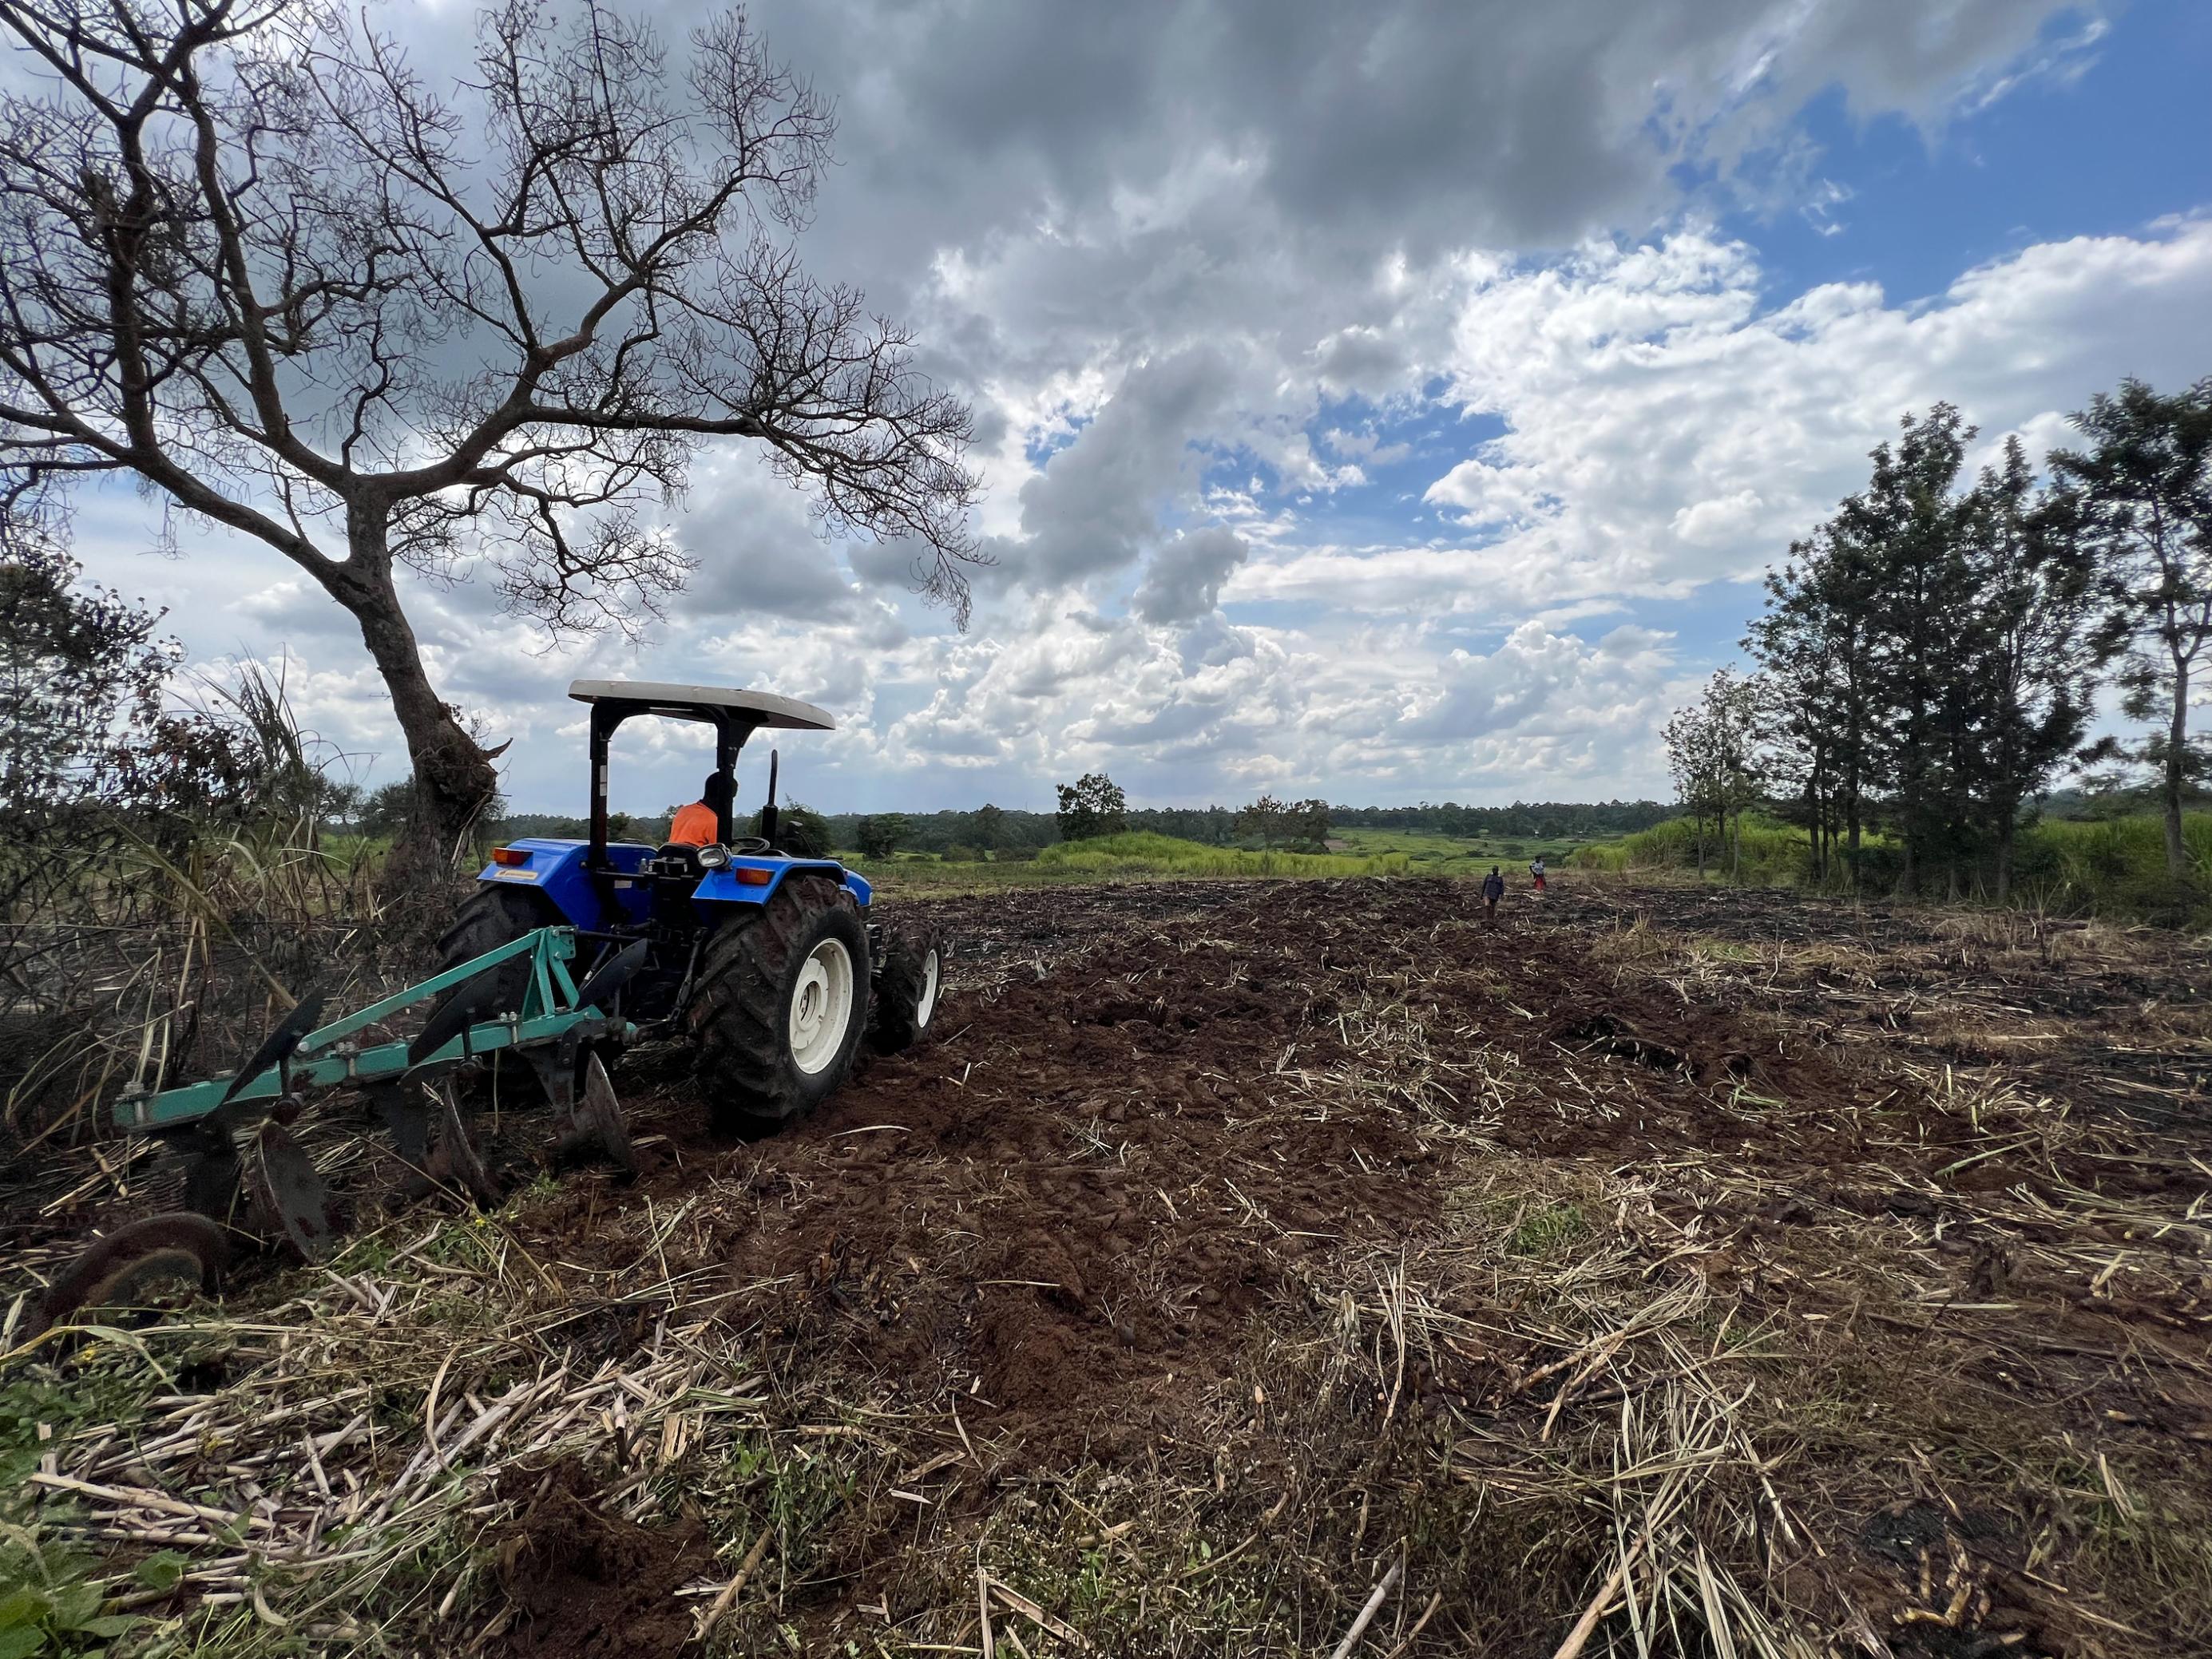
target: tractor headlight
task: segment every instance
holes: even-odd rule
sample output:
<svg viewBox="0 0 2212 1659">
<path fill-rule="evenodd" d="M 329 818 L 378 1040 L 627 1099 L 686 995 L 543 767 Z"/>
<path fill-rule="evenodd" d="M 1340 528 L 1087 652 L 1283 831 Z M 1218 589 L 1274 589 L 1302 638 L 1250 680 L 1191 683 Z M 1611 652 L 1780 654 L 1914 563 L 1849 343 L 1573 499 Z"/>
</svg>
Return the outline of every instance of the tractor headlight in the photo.
<svg viewBox="0 0 2212 1659">
<path fill-rule="evenodd" d="M 697 854 L 698 864 L 703 870 L 717 870 L 727 866 L 731 860 L 731 854 L 726 847 L 717 844 L 701 848 Z"/>
</svg>

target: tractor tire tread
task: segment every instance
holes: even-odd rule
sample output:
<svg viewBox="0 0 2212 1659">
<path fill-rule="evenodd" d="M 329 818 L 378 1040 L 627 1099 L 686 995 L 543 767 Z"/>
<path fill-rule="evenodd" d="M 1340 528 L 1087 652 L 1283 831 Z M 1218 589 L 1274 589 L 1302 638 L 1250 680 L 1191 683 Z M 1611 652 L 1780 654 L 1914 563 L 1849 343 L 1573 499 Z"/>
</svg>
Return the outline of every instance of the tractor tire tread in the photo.
<svg viewBox="0 0 2212 1659">
<path fill-rule="evenodd" d="M 787 877 L 754 919 L 724 927 L 708 941 L 684 1020 L 697 1049 L 698 1067 L 716 1091 L 714 1109 L 717 1129 L 746 1131 L 774 1127 L 800 1115 L 841 1084 L 850 1066 L 852 1049 L 815 1079 L 800 1079 L 789 1062 L 783 993 L 797 948 L 816 932 L 823 915 L 842 912 L 861 940 L 861 959 L 855 961 L 855 997 L 866 996 L 865 939 L 857 904 L 847 890 L 820 877 Z M 855 1012 L 856 1027 L 865 1020 L 865 1009 Z"/>
<path fill-rule="evenodd" d="M 525 888 L 487 884 L 480 886 L 457 912 L 435 946 L 435 971 L 442 973 L 538 928 L 558 924 L 562 919 L 544 893 Z M 502 1006 L 520 1006 L 530 969 L 526 960 L 501 967 L 497 999 Z M 494 1075 L 523 1085 L 535 1084 L 528 1065 L 513 1055 L 494 1055 L 482 1062 Z M 460 986 L 438 998 L 430 1006 L 427 1015 L 434 1018 L 467 986 Z"/>
<path fill-rule="evenodd" d="M 445 971 L 538 927 L 555 924 L 559 919 L 542 894 L 516 888 L 486 884 L 464 902 L 435 945 L 438 971 Z"/>
<path fill-rule="evenodd" d="M 928 1022 L 918 1020 L 920 1003 L 925 988 L 927 957 L 933 949 L 938 952 L 939 972 L 938 996 L 941 1003 L 945 948 L 941 933 L 932 927 L 912 931 L 888 929 L 872 996 L 869 1040 L 876 1052 L 888 1055 L 905 1051 L 926 1036 L 934 1020 L 934 1008 Z"/>
</svg>

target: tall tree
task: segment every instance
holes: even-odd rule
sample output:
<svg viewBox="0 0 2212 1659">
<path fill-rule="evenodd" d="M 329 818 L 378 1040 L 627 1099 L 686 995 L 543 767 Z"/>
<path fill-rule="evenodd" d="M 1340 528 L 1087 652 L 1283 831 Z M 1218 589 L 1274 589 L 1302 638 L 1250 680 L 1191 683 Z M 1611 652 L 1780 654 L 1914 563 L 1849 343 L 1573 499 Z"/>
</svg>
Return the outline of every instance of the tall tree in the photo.
<svg viewBox="0 0 2212 1659">
<path fill-rule="evenodd" d="M 413 851 L 449 850 L 496 785 L 489 757 L 432 684 L 398 591 L 402 568 L 441 583 L 487 574 L 508 607 L 558 635 L 636 624 L 683 583 L 691 562 L 648 514 L 681 494 L 699 450 L 724 439 L 755 442 L 831 526 L 912 542 L 924 591 L 965 611 L 968 410 L 915 375 L 905 332 L 870 317 L 859 294 L 810 277 L 789 240 L 807 220 L 835 125 L 828 105 L 766 56 L 738 11 L 702 22 L 676 64 L 647 25 L 590 3 L 567 13 L 509 0 L 481 14 L 474 64 L 431 82 L 366 11 L 317 0 L 1 0 L 0 23 L 35 70 L 0 90 L 0 501 L 31 505 L 88 475 L 131 474 L 186 516 L 256 537 L 289 559 L 356 619 L 406 738 L 416 791 Z"/>
<path fill-rule="evenodd" d="M 1858 526 L 1841 514 L 1791 546 L 1790 561 L 1766 577 L 1767 606 L 1745 640 L 1779 708 L 1768 747 L 1795 751 L 1811 831 L 1816 876 L 1826 878 L 1832 866 L 1838 841 L 1854 889 L 1857 884 L 1879 720 L 1872 605 L 1875 568 Z"/>
<path fill-rule="evenodd" d="M 1073 785 L 1057 785 L 1057 824 L 1062 840 L 1069 842 L 1120 834 L 1128 827 L 1125 793 L 1106 774 L 1085 774 Z"/>
<path fill-rule="evenodd" d="M 110 589 L 82 587 L 77 564 L 55 541 L 27 525 L 0 523 L 0 813 L 11 817 L 72 803 L 100 793 L 115 769 L 118 747 L 151 731 L 161 716 L 165 685 L 178 666 L 180 652 L 174 643 L 155 638 L 161 617 Z"/>
<path fill-rule="evenodd" d="M 1879 710 L 1875 758 L 1889 792 L 1902 849 L 1899 890 L 1914 893 L 1931 865 L 1940 861 L 1953 890 L 1958 885 L 1962 826 L 1968 823 L 1972 754 L 1971 693 L 1960 671 L 1978 654 L 1978 612 L 1966 533 L 1975 509 L 1955 489 L 1974 430 L 1951 404 L 1938 402 L 1923 416 L 1905 416 L 1897 443 L 1876 446 L 1869 488 L 1845 501 L 1839 521 L 1869 563 L 1866 606 L 1873 629 L 1872 665 Z"/>
<path fill-rule="evenodd" d="M 2125 711 L 2133 719 L 2159 721 L 2163 727 L 2129 755 L 2156 768 L 2160 776 L 2168 873 L 2179 880 L 2189 868 L 2183 837 L 2183 807 L 2191 781 L 2209 771 L 2203 736 L 2189 732 L 2191 680 L 2212 636 L 2212 377 L 2164 397 L 2137 379 L 2124 380 L 2116 395 L 2100 394 L 2074 420 L 2088 447 L 2052 453 L 2053 474 L 2078 494 L 2084 532 L 2097 551 L 2110 604 L 2106 638 L 2125 654 L 2119 678 Z"/>
<path fill-rule="evenodd" d="M 1743 813 L 1761 798 L 1762 784 L 1758 760 L 1759 714 L 1764 688 L 1727 667 L 1714 673 L 1703 693 L 1702 702 L 1710 750 L 1715 803 L 1719 813 L 1723 845 L 1730 855 L 1730 879 L 1740 878 Z"/>
<path fill-rule="evenodd" d="M 1702 878 L 1705 870 L 1705 823 L 1710 817 L 1716 823 L 1723 855 L 1735 849 L 1730 875 L 1740 874 L 1741 815 L 1760 795 L 1756 753 L 1761 689 L 1756 683 L 1723 667 L 1710 679 L 1697 703 L 1677 712 L 1664 730 L 1670 769 L 1681 799 L 1696 824 L 1697 867 Z"/>
<path fill-rule="evenodd" d="M 1983 750 L 1976 784 L 1995 852 L 1995 890 L 2000 903 L 2010 898 L 2013 859 L 2021 805 L 2079 750 L 2092 707 L 2098 662 L 2090 638 L 2094 570 L 2079 532 L 2077 502 L 2061 492 L 2038 495 L 2025 453 L 2017 438 L 2008 438 L 2000 465 L 1984 471 L 1976 490 L 1972 558 L 1982 653 L 1975 665 L 1973 695 Z"/>
<path fill-rule="evenodd" d="M 1696 868 L 1702 882 L 1706 870 L 1705 823 L 1719 811 L 1723 798 L 1718 740 L 1711 727 L 1710 711 L 1702 701 L 1677 711 L 1664 727 L 1663 737 L 1668 753 L 1670 774 L 1678 796 L 1693 822 L 1696 847 Z"/>
<path fill-rule="evenodd" d="M 1291 828 L 1292 807 L 1271 794 L 1264 794 L 1237 814 L 1236 832 L 1239 836 L 1257 841 L 1263 850 L 1272 850 L 1278 842 L 1290 837 L 1293 832 Z"/>
<path fill-rule="evenodd" d="M 855 831 L 856 847 L 862 855 L 872 860 L 889 860 L 912 833 L 910 821 L 902 814 L 890 813 L 870 816 L 860 819 Z"/>
<path fill-rule="evenodd" d="M 1951 405 L 1938 404 L 1923 416 L 1906 416 L 1898 441 L 1876 447 L 1869 488 L 1844 500 L 1833 519 L 1791 547 L 1790 560 L 1768 577 L 1768 605 L 1745 641 L 1763 667 L 1775 714 L 1764 729 L 1804 802 L 1817 876 L 1830 867 L 1821 842 L 1846 828 L 1855 885 L 1863 812 L 1878 807 L 1900 842 L 1903 891 L 1941 872 L 1951 893 L 1984 850 L 1994 854 L 1996 888 L 2008 896 L 2021 806 L 2078 750 L 2099 659 L 2089 636 L 2090 575 L 2072 496 L 2037 489 L 2022 447 L 2014 440 L 1970 490 L 1958 488 L 1972 431 Z"/>
</svg>

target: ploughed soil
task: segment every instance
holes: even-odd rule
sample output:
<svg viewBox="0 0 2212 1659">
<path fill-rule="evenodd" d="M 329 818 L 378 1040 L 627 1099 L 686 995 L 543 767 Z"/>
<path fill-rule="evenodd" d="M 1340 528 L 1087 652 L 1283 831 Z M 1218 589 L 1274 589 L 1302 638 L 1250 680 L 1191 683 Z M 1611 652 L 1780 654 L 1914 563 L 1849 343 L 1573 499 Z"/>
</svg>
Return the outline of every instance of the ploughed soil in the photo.
<svg viewBox="0 0 2212 1659">
<path fill-rule="evenodd" d="M 1039 1620 L 996 1605 L 1028 1652 L 1077 1651 L 1053 1620 L 1109 1651 L 1328 1651 L 1391 1561 L 1403 1576 L 1361 1652 L 1552 1654 L 1586 1606 L 1601 1610 L 1592 1654 L 1627 1638 L 1629 1614 L 1601 1591 L 1625 1489 L 1607 1462 L 1685 1383 L 1723 1374 L 1750 1459 L 1696 1501 L 1705 1540 L 1768 1612 L 1836 1652 L 2051 1655 L 2212 1650 L 2212 966 L 2191 940 L 1752 893 L 1591 884 L 1569 872 L 1485 929 L 1471 885 L 1437 880 L 1181 884 L 1010 892 L 902 906 L 945 928 L 957 951 L 933 1041 L 901 1056 L 872 1057 L 814 1117 L 750 1144 L 718 1140 L 680 1055 L 640 1054 L 617 1078 L 645 1164 L 635 1182 L 586 1170 L 519 1199 L 502 1225 L 579 1310 L 570 1340 L 619 1359 L 681 1316 L 727 1330 L 811 1449 L 805 1494 L 757 1474 L 682 1492 L 646 1524 L 599 1499 L 618 1474 L 562 1462 L 501 1475 L 480 1651 L 537 1655 L 675 1653 L 760 1528 L 773 1547 L 720 1628 L 727 1651 L 983 1651 L 972 1570 L 1065 1519 L 1068 1555 L 1158 1582 L 1149 1602 L 1036 1571 Z M 9 1221 L 33 1265 L 64 1231 L 125 1212 L 107 1189 L 55 1175 Z M 365 1225 L 397 1202 L 388 1157 L 325 1155 L 343 1207 Z M 484 1136 L 513 1181 L 545 1137 L 541 1115 L 503 1109 Z M 1202 1527 L 1219 1534 L 1194 1565 L 1134 1561 L 1141 1540 Z M 867 1407 L 824 1430 L 821 1400 Z"/>
<path fill-rule="evenodd" d="M 499 1583 L 508 1601 L 503 1633 L 507 1651 L 534 1659 L 568 1659 L 568 1656 L 679 1651 L 693 1638 L 693 1618 L 677 1592 L 712 1566 L 712 1553 L 696 1522 L 653 1528 L 605 1513 L 587 1476 L 574 1464 L 556 1464 L 541 1476 L 507 1480 L 503 1495 L 517 1503 L 516 1513 L 496 1532 L 490 1548 Z"/>
</svg>

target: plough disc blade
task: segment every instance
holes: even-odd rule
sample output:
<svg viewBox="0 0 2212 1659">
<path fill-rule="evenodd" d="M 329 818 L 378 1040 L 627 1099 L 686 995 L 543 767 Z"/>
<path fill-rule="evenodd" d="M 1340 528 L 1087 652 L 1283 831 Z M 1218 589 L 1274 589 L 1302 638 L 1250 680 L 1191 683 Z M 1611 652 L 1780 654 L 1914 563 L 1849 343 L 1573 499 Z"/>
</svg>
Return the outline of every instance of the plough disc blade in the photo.
<svg viewBox="0 0 2212 1659">
<path fill-rule="evenodd" d="M 507 969 L 507 963 L 498 963 L 456 989 L 451 999 L 437 1010 L 408 1045 L 406 1055 L 410 1072 L 454 1038 L 461 1036 L 483 1015 L 500 1012 L 498 994 L 503 988 L 497 977 Z"/>
<path fill-rule="evenodd" d="M 373 1091 L 373 1099 L 384 1124 L 392 1135 L 394 1146 L 402 1162 L 418 1172 L 425 1167 L 430 1151 L 433 1104 L 422 1090 L 410 1086 L 380 1086 Z"/>
<path fill-rule="evenodd" d="M 226 1225 L 238 1222 L 242 1193 L 243 1169 L 240 1159 L 228 1135 L 202 1135 L 195 1138 L 202 1143 L 188 1152 L 184 1184 L 184 1198 L 187 1210 Z"/>
<path fill-rule="evenodd" d="M 488 1208 L 499 1205 L 503 1196 L 490 1176 L 468 1132 L 466 1120 L 451 1088 L 441 1090 L 441 1106 L 435 1119 L 436 1141 L 426 1165 L 428 1174 L 440 1184 L 459 1187 L 474 1200 Z"/>
<path fill-rule="evenodd" d="M 267 1234 L 287 1243 L 301 1261 L 311 1263 L 325 1260 L 332 1247 L 334 1231 L 329 1216 L 327 1191 L 307 1155 L 285 1128 L 272 1123 L 260 1130 L 245 1158 L 248 1186 L 256 1219 Z"/>
<path fill-rule="evenodd" d="M 575 1006 L 580 1008 L 604 1006 L 643 965 L 649 952 L 649 941 L 641 939 L 631 943 L 594 969 L 577 990 Z"/>
<path fill-rule="evenodd" d="M 572 1129 L 563 1137 L 556 1153 L 556 1161 L 563 1161 L 596 1150 L 629 1175 L 637 1173 L 636 1154 L 620 1103 L 601 1059 L 594 1053 L 585 1062 L 581 1090 L 578 1091 L 571 1113 Z"/>
<path fill-rule="evenodd" d="M 84 1310 L 149 1306 L 158 1290 L 180 1284 L 194 1285 L 202 1294 L 215 1295 L 232 1253 L 227 1231 L 207 1217 L 189 1212 L 178 1212 L 143 1218 L 118 1228 L 99 1239 L 52 1283 L 40 1304 L 31 1335 L 70 1322 Z"/>
<path fill-rule="evenodd" d="M 301 1000 L 268 1036 L 246 1066 L 237 1073 L 217 1108 L 228 1104 L 244 1088 L 295 1052 L 304 1037 L 318 1025 L 325 998 L 318 991 Z"/>
</svg>

